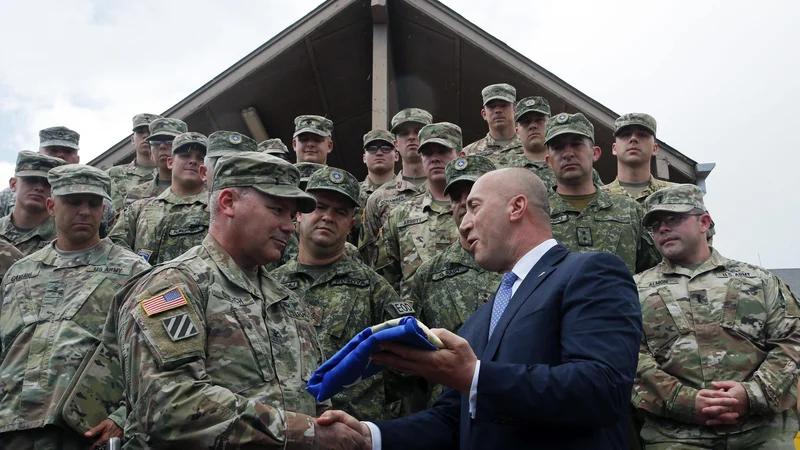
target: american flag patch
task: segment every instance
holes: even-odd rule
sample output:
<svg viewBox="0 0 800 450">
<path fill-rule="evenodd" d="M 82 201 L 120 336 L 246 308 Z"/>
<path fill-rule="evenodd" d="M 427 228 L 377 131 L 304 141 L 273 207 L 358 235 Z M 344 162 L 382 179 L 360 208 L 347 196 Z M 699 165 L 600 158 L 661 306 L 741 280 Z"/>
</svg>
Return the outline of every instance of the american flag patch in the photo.
<svg viewBox="0 0 800 450">
<path fill-rule="evenodd" d="M 162 319 L 162 323 L 172 341 L 176 341 L 194 336 L 198 334 L 198 331 L 186 312 L 173 317 Z"/>
<path fill-rule="evenodd" d="M 169 310 L 188 304 L 187 300 L 179 287 L 174 287 L 158 295 L 146 300 L 141 301 L 140 303 L 143 309 L 148 316 L 151 316 L 158 313 Z"/>
</svg>

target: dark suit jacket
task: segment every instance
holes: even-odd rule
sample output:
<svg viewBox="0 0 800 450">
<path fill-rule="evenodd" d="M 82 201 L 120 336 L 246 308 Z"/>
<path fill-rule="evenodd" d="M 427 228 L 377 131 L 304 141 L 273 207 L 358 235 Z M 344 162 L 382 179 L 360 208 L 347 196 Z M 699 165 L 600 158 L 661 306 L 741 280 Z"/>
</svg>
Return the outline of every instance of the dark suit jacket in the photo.
<svg viewBox="0 0 800 450">
<path fill-rule="evenodd" d="M 637 289 L 627 267 L 617 256 L 603 253 L 572 253 L 558 244 L 545 254 L 522 282 L 500 319 L 489 341 L 488 331 L 493 301 L 474 313 L 458 332 L 470 343 L 481 363 L 477 391 L 476 416 L 470 419 L 468 396 L 447 388 L 433 408 L 402 419 L 376 422 L 381 431 L 383 450 L 504 449 L 628 449 L 627 431 L 631 390 L 637 364 L 642 328 Z"/>
</svg>

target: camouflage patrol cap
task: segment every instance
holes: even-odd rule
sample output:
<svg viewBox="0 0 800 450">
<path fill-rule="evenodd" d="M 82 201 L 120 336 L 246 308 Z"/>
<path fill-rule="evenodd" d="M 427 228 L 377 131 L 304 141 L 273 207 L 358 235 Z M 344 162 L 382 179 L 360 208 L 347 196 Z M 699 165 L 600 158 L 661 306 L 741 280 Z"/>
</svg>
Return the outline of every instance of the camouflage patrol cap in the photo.
<svg viewBox="0 0 800 450">
<path fill-rule="evenodd" d="M 110 191 L 111 181 L 109 175 L 104 171 L 91 166 L 80 164 L 66 164 L 54 168 L 49 171 L 47 176 L 51 189 L 52 195 L 57 196 L 80 194 L 87 194 L 96 195 L 104 198 L 110 200 Z"/>
<path fill-rule="evenodd" d="M 52 157 L 31 151 L 24 150 L 19 152 L 16 162 L 15 172 L 14 177 L 41 177 L 46 178 L 50 169 L 67 164 L 63 159 Z"/>
<path fill-rule="evenodd" d="M 324 190 L 335 192 L 345 196 L 352 202 L 354 207 L 359 207 L 360 186 L 358 180 L 351 174 L 344 170 L 332 167 L 325 167 L 316 171 L 309 177 L 305 191 L 308 192 Z"/>
<path fill-rule="evenodd" d="M 584 115 L 580 113 L 573 114 L 565 113 L 561 113 L 557 115 L 550 117 L 546 122 L 545 126 L 546 130 L 545 141 L 546 146 L 552 138 L 565 134 L 576 134 L 590 138 L 594 141 L 594 127 Z"/>
<path fill-rule="evenodd" d="M 222 158 L 215 164 L 214 178 L 211 192 L 233 187 L 251 187 L 264 194 L 280 198 L 296 199 L 299 212 L 312 212 L 316 207 L 316 202 L 314 198 L 304 192 L 298 187 L 300 175 L 298 170 L 291 164 L 277 157 L 256 151 L 246 151 Z"/>
<path fill-rule="evenodd" d="M 487 86 L 482 90 L 483 105 L 484 106 L 492 100 L 496 99 L 508 102 L 513 104 L 516 100 L 516 89 L 512 86 L 505 83 L 495 84 Z"/>
<path fill-rule="evenodd" d="M 172 118 L 159 118 L 154 120 L 148 125 L 150 133 L 150 136 L 146 139 L 149 141 L 157 140 L 161 138 L 171 138 L 173 139 L 182 133 L 186 133 L 188 130 L 187 124 L 181 120 Z"/>
<path fill-rule="evenodd" d="M 549 102 L 545 98 L 537 96 L 533 96 L 520 99 L 515 106 L 515 111 L 514 118 L 515 122 L 519 122 L 520 118 L 526 114 L 533 112 L 535 112 L 550 116 L 551 112 Z"/>
<path fill-rule="evenodd" d="M 457 158 L 448 162 L 445 169 L 446 183 L 444 194 L 449 196 L 448 191 L 451 186 L 458 182 L 465 181 L 473 183 L 481 176 L 496 169 L 496 167 L 491 160 L 483 156 L 477 155 L 465 155 Z"/>
<path fill-rule="evenodd" d="M 137 128 L 144 127 L 149 127 L 149 125 L 152 121 L 161 117 L 160 115 L 149 113 L 140 113 L 142 114 L 137 114 L 133 117 L 132 122 L 132 131 L 136 131 Z"/>
<path fill-rule="evenodd" d="M 79 133 L 64 126 L 57 126 L 39 130 L 40 148 L 58 146 L 71 148 L 75 150 L 79 150 L 79 141 L 80 137 Z"/>
<path fill-rule="evenodd" d="M 332 135 L 333 127 L 333 123 L 331 120 L 321 116 L 313 115 L 302 115 L 295 118 L 295 131 L 292 138 L 294 138 L 303 133 L 310 133 L 325 137 L 329 137 Z"/>
<path fill-rule="evenodd" d="M 286 145 L 278 138 L 274 138 L 263 141 L 257 145 L 257 151 L 272 155 L 279 156 L 283 157 L 289 153 Z"/>
<path fill-rule="evenodd" d="M 391 133 L 396 133 L 398 128 L 402 125 L 408 123 L 417 123 L 423 126 L 426 125 L 431 124 L 433 119 L 431 114 L 423 109 L 415 108 L 406 108 L 394 115 L 391 121 Z"/>
<path fill-rule="evenodd" d="M 300 176 L 300 180 L 299 185 L 301 189 L 305 190 L 308 181 L 312 174 L 318 170 L 328 167 L 322 164 L 307 162 L 300 162 L 293 165 L 299 170 Z"/>
<path fill-rule="evenodd" d="M 207 150 L 208 140 L 206 136 L 197 132 L 187 132 L 179 135 L 173 140 L 172 153 L 173 155 L 180 151 L 187 149 L 191 145 L 200 146 L 203 150 Z"/>
<path fill-rule="evenodd" d="M 419 139 L 420 143 L 417 152 L 422 153 L 426 144 L 435 143 L 441 144 L 448 148 L 456 150 L 458 153 L 462 148 L 462 132 L 460 127 L 454 124 L 447 122 L 441 122 L 433 124 L 426 125 L 419 131 Z"/>
<path fill-rule="evenodd" d="M 363 136 L 363 146 L 366 148 L 369 143 L 377 141 L 383 141 L 393 145 L 394 137 L 389 131 L 381 129 L 375 129 L 377 130 L 372 130 Z"/>
<path fill-rule="evenodd" d="M 703 192 L 698 186 L 691 184 L 679 184 L 661 189 L 651 195 L 646 199 L 645 204 L 646 213 L 643 218 L 643 224 L 647 225 L 651 223 L 655 213 L 660 212 L 687 213 L 695 209 L 699 209 L 707 213 L 703 199 Z"/>
<path fill-rule="evenodd" d="M 655 118 L 645 113 L 629 113 L 621 116 L 615 120 L 615 127 L 614 136 L 616 136 L 623 128 L 634 125 L 642 127 L 646 129 L 655 137 L 657 125 Z"/>
<path fill-rule="evenodd" d="M 206 158 L 215 158 L 223 156 L 232 156 L 244 152 L 257 152 L 257 146 L 256 141 L 248 137 L 237 132 L 227 131 L 217 131 L 210 134 L 207 139 Z"/>
</svg>

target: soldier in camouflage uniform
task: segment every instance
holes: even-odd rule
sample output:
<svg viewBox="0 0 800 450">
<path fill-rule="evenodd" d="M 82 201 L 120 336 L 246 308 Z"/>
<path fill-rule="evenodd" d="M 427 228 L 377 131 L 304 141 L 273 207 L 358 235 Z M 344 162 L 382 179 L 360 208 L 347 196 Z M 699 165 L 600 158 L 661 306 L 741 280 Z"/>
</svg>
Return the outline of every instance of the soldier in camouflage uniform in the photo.
<svg viewBox="0 0 800 450">
<path fill-rule="evenodd" d="M 51 169 L 65 164 L 64 160 L 29 151 L 21 151 L 18 155 L 15 170 L 15 176 L 11 180 L 11 188 L 20 195 L 20 201 L 14 203 L 12 213 L 0 219 L 0 238 L 14 246 L 25 256 L 29 255 L 43 248 L 56 237 L 55 222 L 48 211 L 46 201 L 51 196 L 51 188 L 47 179 L 48 173 Z"/>
<path fill-rule="evenodd" d="M 300 173 L 300 182 L 299 187 L 304 190 L 312 174 L 318 170 L 323 169 L 328 166 L 322 164 L 307 162 L 300 162 L 294 164 Z"/>
<path fill-rule="evenodd" d="M 458 231 L 452 219 L 452 209 L 449 198 L 444 192 L 446 185 L 445 168 L 448 163 L 457 157 L 462 148 L 461 129 L 456 125 L 445 122 L 423 126 L 419 134 L 421 143 L 419 149 L 423 159 L 423 165 L 428 181 L 428 190 L 401 203 L 393 210 L 381 232 L 376 271 L 385 277 L 401 295 L 405 294 L 408 280 L 420 265 L 448 247 L 458 239 Z"/>
<path fill-rule="evenodd" d="M 134 251 L 148 261 L 153 253 L 157 252 L 160 238 L 156 231 L 163 219 L 172 213 L 190 210 L 201 211 L 205 210 L 208 198 L 203 179 L 205 168 L 203 164 L 207 146 L 207 137 L 194 131 L 177 135 L 172 146 L 172 155 L 168 160 L 168 166 L 171 172 L 171 186 L 154 198 L 146 198 L 135 202 L 125 209 L 117 224 L 109 235 L 112 241 Z M 237 134 L 230 137 L 240 142 L 247 138 Z M 198 245 L 200 241 L 199 236 L 193 235 Z"/>
<path fill-rule="evenodd" d="M 64 449 L 93 448 L 93 444 L 101 444 L 111 437 L 121 436 L 126 410 L 122 408 L 89 430 L 75 430 L 65 425 L 61 405 L 82 362 L 96 346 L 115 292 L 135 275 L 148 267 L 147 263 L 132 253 L 98 236 L 103 207 L 102 198 L 109 198 L 110 178 L 106 173 L 93 167 L 72 164 L 57 167 L 49 171 L 48 177 L 52 190 L 51 208 L 58 226 L 57 239 L 41 250 L 21 260 L 10 269 L 0 287 L 1 303 L 0 320 L 0 397 L 4 399 L 0 411 L 0 447 L 12 449 Z"/>
<path fill-rule="evenodd" d="M 668 181 L 659 180 L 651 175 L 651 159 L 658 154 L 658 145 L 655 140 L 657 123 L 652 116 L 642 113 L 628 113 L 616 119 L 614 135 L 616 140 L 612 146 L 612 152 L 617 158 L 617 178 L 611 183 L 603 187 L 607 192 L 618 195 L 625 195 L 643 204 L 648 196 L 662 188 L 675 185 Z"/>
<path fill-rule="evenodd" d="M 274 138 L 263 141 L 258 144 L 257 150 L 264 153 L 278 157 L 284 160 L 288 161 L 289 157 L 288 149 L 279 138 Z"/>
<path fill-rule="evenodd" d="M 147 140 L 150 136 L 149 125 L 153 120 L 160 118 L 158 114 L 142 113 L 134 116 L 132 120 L 133 124 L 133 133 L 131 137 L 131 143 L 135 150 L 135 158 L 128 165 L 111 167 L 107 172 L 111 178 L 111 192 L 112 204 L 116 210 L 121 211 L 124 206 L 124 201 L 129 189 L 152 180 L 155 178 L 157 171 L 150 152 L 150 145 Z"/>
<path fill-rule="evenodd" d="M 178 135 L 188 132 L 188 127 L 183 121 L 171 118 L 159 118 L 152 121 L 148 126 L 150 135 L 147 139 L 150 147 L 151 157 L 157 168 L 154 178 L 142 184 L 129 188 L 124 201 L 124 208 L 128 207 L 134 202 L 138 200 L 156 197 L 170 187 L 172 180 L 172 172 L 168 164 L 168 160 L 172 155 L 173 142 Z"/>
<path fill-rule="evenodd" d="M 389 284 L 369 267 L 347 256 L 344 252 L 347 235 L 354 223 L 354 214 L 358 205 L 359 185 L 355 177 L 343 170 L 329 167 L 316 172 L 310 177 L 306 191 L 317 199 L 317 207 L 313 212 L 298 214 L 297 227 L 300 239 L 299 254 L 284 265 L 269 273 L 286 288 L 296 293 L 308 307 L 324 353 L 331 356 L 340 350 L 354 336 L 366 328 L 382 322 L 383 311 L 388 303 L 400 300 Z M 386 399 L 382 373 L 351 386 L 331 399 L 333 408 L 343 410 L 357 418 L 374 420 L 391 418 Z"/>
<path fill-rule="evenodd" d="M 303 389 L 323 357 L 308 310 L 292 292 L 283 287 L 265 272 L 262 265 L 277 259 L 287 238 L 295 230 L 292 221 L 295 211 L 312 212 L 316 206 L 314 199 L 298 189 L 299 173 L 291 164 L 260 152 L 243 152 L 217 161 L 209 207 L 211 214 L 210 230 L 203 243 L 174 260 L 156 268 L 116 296 L 123 299 L 117 327 L 128 403 L 131 407 L 125 431 L 127 449 L 159 447 L 190 448 L 324 448 L 332 433 L 348 433 L 344 425 L 335 428 L 315 426 L 314 418 L 329 405 L 319 404 Z"/>
<path fill-rule="evenodd" d="M 357 246 L 361 231 L 363 219 L 362 212 L 368 198 L 374 191 L 384 185 L 393 181 L 395 177 L 394 168 L 399 156 L 394 146 L 394 137 L 388 130 L 377 129 L 365 134 L 363 138 L 364 152 L 362 158 L 368 170 L 367 176 L 360 184 L 359 209 L 356 210 L 356 222 L 347 240 Z"/>
<path fill-rule="evenodd" d="M 642 228 L 641 219 L 644 213 L 641 206 L 633 200 L 625 196 L 611 195 L 592 182 L 592 164 L 600 157 L 600 149 L 594 145 L 594 127 L 581 113 L 574 114 L 562 113 L 547 120 L 545 141 L 548 149 L 547 161 L 555 174 L 557 185 L 551 189 L 551 223 L 554 238 L 571 251 L 580 252 L 600 251 L 615 254 L 621 258 L 634 274 L 652 267 L 658 263 L 659 258 L 649 237 Z"/>
<path fill-rule="evenodd" d="M 398 112 L 391 120 L 391 132 L 395 137 L 394 145 L 397 150 L 402 161 L 402 171 L 398 173 L 393 181 L 385 184 L 376 190 L 366 201 L 361 214 L 361 221 L 362 225 L 359 235 L 358 247 L 365 263 L 374 267 L 377 261 L 378 234 L 393 209 L 401 202 L 409 197 L 427 191 L 427 186 L 421 156 L 418 151 L 419 145 L 419 132 L 423 126 L 433 123 L 431 114 L 424 110 L 416 108 L 408 108 Z"/>
<path fill-rule="evenodd" d="M 293 135 L 292 145 L 296 155 L 298 163 L 307 162 L 327 165 L 327 159 L 333 148 L 332 131 L 333 133 L 333 121 L 324 117 L 313 115 L 302 115 L 295 118 L 295 131 Z"/>
<path fill-rule="evenodd" d="M 636 276 L 643 317 L 643 330 L 638 367 L 632 393 L 632 404 L 645 413 L 645 423 L 640 435 L 647 449 L 794 449 L 793 439 L 799 428 L 794 412 L 800 353 L 800 306 L 785 284 L 765 269 L 725 258 L 707 244 L 706 233 L 711 224 L 700 189 L 693 185 L 677 185 L 660 190 L 648 197 L 644 221 L 664 259 L 659 265 Z"/>
<path fill-rule="evenodd" d="M 516 100 L 516 89 L 510 85 L 503 83 L 487 86 L 482 91 L 483 108 L 481 110 L 481 115 L 488 125 L 489 131 L 485 137 L 467 146 L 463 150 L 466 155 L 477 154 L 483 156 L 488 156 L 501 153 L 507 154 L 517 154 L 522 152 L 522 143 L 517 135 L 514 120 L 514 104 Z"/>
<path fill-rule="evenodd" d="M 69 164 L 77 164 L 81 161 L 78 154 L 80 134 L 70 129 L 62 126 L 58 126 L 44 129 L 39 131 L 40 146 L 39 150 L 40 154 L 64 160 Z M 101 223 L 100 236 L 104 238 L 113 226 L 117 212 L 110 200 L 104 199 L 105 207 Z M 13 211 L 16 198 L 15 193 L 10 187 L 0 191 L 0 217 L 6 216 Z"/>
</svg>

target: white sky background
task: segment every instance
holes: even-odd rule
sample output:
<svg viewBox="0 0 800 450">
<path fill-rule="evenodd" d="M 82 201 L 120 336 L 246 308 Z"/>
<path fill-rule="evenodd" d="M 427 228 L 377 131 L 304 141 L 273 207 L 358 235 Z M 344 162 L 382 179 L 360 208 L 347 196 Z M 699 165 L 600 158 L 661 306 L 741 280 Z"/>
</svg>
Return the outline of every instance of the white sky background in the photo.
<svg viewBox="0 0 800 450">
<path fill-rule="evenodd" d="M 445 0 L 445 4 L 486 31 L 604 105 L 617 112 L 647 112 L 658 118 L 658 137 L 696 161 L 718 164 L 708 179 L 706 202 L 717 225 L 716 247 L 727 256 L 772 268 L 800 267 L 800 251 L 796 229 L 800 222 L 800 182 L 797 177 L 800 162 L 799 89 L 800 63 L 800 2 L 768 0 L 757 4 L 743 1 L 637 1 Z M 137 112 L 163 112 L 317 6 L 318 1 L 232 0 L 225 2 L 206 0 L 91 1 L 87 0 L 21 2 L 0 0 L 4 18 L 0 39 L 0 185 L 12 175 L 17 151 L 38 148 L 38 129 L 62 124 L 81 132 L 81 160 L 86 163 L 130 133 L 130 118 Z"/>
</svg>

